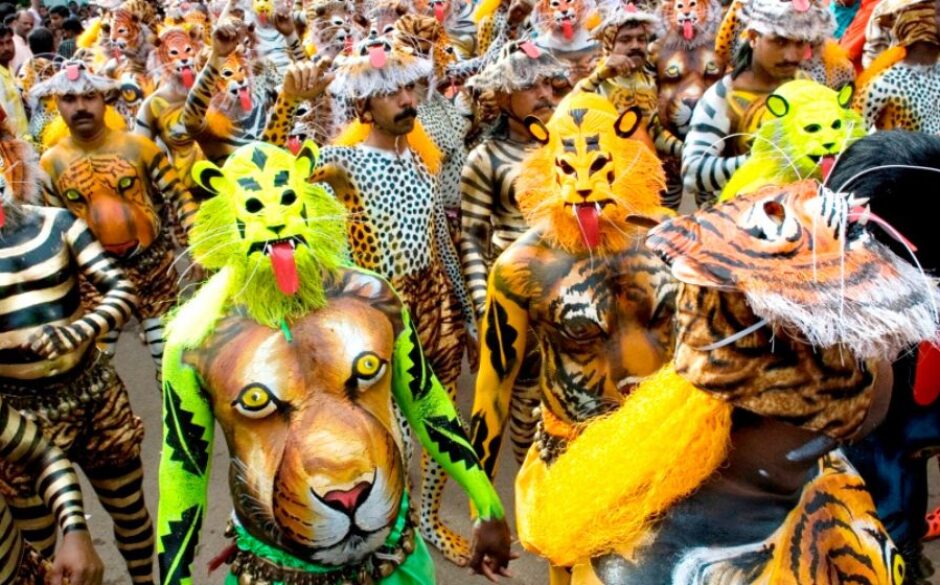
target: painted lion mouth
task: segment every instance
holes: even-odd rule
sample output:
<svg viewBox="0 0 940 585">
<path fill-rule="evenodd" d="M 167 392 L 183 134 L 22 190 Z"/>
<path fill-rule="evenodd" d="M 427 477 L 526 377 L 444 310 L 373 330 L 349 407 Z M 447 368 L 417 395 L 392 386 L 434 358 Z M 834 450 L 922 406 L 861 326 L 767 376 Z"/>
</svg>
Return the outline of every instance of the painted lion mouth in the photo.
<svg viewBox="0 0 940 585">
<path fill-rule="evenodd" d="M 301 243 L 308 247 L 309 245 L 303 235 L 290 236 L 291 237 L 255 242 L 250 245 L 247 255 L 250 255 L 256 252 L 261 252 L 266 255 L 270 255 L 273 246 L 283 243 L 287 243 L 291 245 L 292 249 L 296 249 L 297 245 Z"/>
</svg>

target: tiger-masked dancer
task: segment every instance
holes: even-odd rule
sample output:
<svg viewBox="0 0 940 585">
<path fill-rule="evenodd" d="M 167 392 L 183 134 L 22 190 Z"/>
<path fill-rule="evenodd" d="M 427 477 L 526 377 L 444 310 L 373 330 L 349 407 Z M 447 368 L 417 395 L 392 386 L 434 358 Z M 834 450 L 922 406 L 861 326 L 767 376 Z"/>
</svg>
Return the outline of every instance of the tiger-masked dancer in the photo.
<svg viewBox="0 0 940 585">
<path fill-rule="evenodd" d="M 139 454 L 144 431 L 140 420 L 132 412 L 125 387 L 107 356 L 97 349 L 94 339 L 127 322 L 137 301 L 132 284 L 96 240 L 85 222 L 63 209 L 22 204 L 13 197 L 38 200 L 39 164 L 27 144 L 3 135 L 0 140 L 3 145 L 2 206 L 0 210 L 0 270 L 3 285 L 0 300 L 0 411 L 15 409 L 34 422 L 35 426 L 21 424 L 9 416 L 0 415 L 0 440 L 12 441 L 0 448 L 0 491 L 10 510 L 0 514 L 3 540 L 12 547 L 0 546 L 0 560 L 15 554 L 27 555 L 20 564 L 23 579 L 10 581 L 9 564 L 0 564 L 3 582 L 36 584 L 36 558 L 7 536 L 17 528 L 9 522 L 11 512 L 25 539 L 45 558 L 51 558 L 55 549 L 57 524 L 64 534 L 63 546 L 75 547 L 73 531 L 85 529 L 78 488 L 61 454 L 47 453 L 44 464 L 52 466 L 37 485 L 39 431 L 84 471 L 105 510 L 111 515 L 117 548 L 125 559 L 133 584 L 153 584 L 153 530 L 142 492 L 142 462 Z M 101 294 L 100 301 L 84 309 L 78 275 L 84 276 Z M 8 181 L 22 182 L 26 189 L 14 191 Z M 79 582 L 80 576 L 73 573 L 71 583 Z"/>
<path fill-rule="evenodd" d="M 509 246 L 495 262 L 490 273 L 485 313 L 482 320 L 480 365 L 471 422 L 471 437 L 485 470 L 495 466 L 517 376 L 526 360 L 526 347 L 531 337 L 538 344 L 541 361 L 539 430 L 516 479 L 516 520 L 520 535 L 546 511 L 538 507 L 537 496 L 550 465 L 564 452 L 584 424 L 615 409 L 632 388 L 667 362 L 671 355 L 675 286 L 666 266 L 641 245 L 647 229 L 672 213 L 659 205 L 659 193 L 664 183 L 663 169 L 652 151 L 640 141 L 630 138 L 641 122 L 639 110 L 633 107 L 620 114 L 605 97 L 580 91 L 566 96 L 546 125 L 533 116 L 527 119 L 531 133 L 543 146 L 524 159 L 515 187 L 519 206 L 531 229 Z M 569 583 L 569 563 L 552 558 L 551 585 Z M 606 473 L 583 477 L 587 482 L 616 483 L 627 470 L 610 467 Z M 523 540 L 532 552 L 546 556 Z"/>
<path fill-rule="evenodd" d="M 244 44 L 248 31 L 245 23 L 233 18 L 226 18 L 218 23 L 212 34 L 209 56 L 187 97 L 181 119 L 188 133 L 194 137 L 208 160 L 221 164 L 228 155 L 241 145 L 261 138 L 274 99 L 254 73 L 252 60 Z"/>
<path fill-rule="evenodd" d="M 613 0 L 612 4 L 604 6 L 606 16 L 598 28 L 598 35 L 601 40 L 602 55 L 593 71 L 575 86 L 575 91 L 584 91 L 597 93 L 607 98 L 620 113 L 637 106 L 641 113 L 641 125 L 634 138 L 644 138 L 652 149 L 654 145 L 649 137 L 650 126 L 657 111 L 658 100 L 655 65 L 650 62 L 648 47 L 659 19 L 654 13 L 632 3 L 623 4 L 618 0 Z"/>
<path fill-rule="evenodd" d="M 766 114 L 765 99 L 781 84 L 803 75 L 801 65 L 808 57 L 812 46 L 829 37 L 833 27 L 832 17 L 827 9 L 808 0 L 748 0 L 741 9 L 742 39 L 731 61 L 732 71 L 710 87 L 696 105 L 683 150 L 681 170 L 684 191 L 691 194 L 700 207 L 713 201 L 737 169 L 745 162 L 755 132 Z M 715 44 L 731 42 L 719 35 Z"/>
<path fill-rule="evenodd" d="M 296 30 L 293 16 L 286 0 L 243 0 L 244 4 L 249 6 L 245 11 L 245 22 L 253 27 L 253 33 L 257 41 L 257 51 L 259 56 L 270 61 L 277 73 L 277 83 L 283 82 L 283 72 L 292 62 L 305 60 L 307 56 Z"/>
<path fill-rule="evenodd" d="M 166 27 L 157 38 L 155 50 L 161 73 L 161 81 L 156 91 L 145 99 L 138 112 L 135 129 L 136 133 L 155 141 L 159 139 L 166 148 L 182 185 L 191 190 L 194 184 L 190 172 L 193 164 L 204 157 L 200 148 L 181 120 L 183 110 L 189 92 L 194 85 L 199 53 L 202 47 L 202 40 L 196 28 Z"/>
<path fill-rule="evenodd" d="M 906 561 L 905 583 L 909 585 L 927 585 L 935 572 L 920 540 L 940 536 L 940 513 L 927 514 L 929 498 L 928 466 L 940 449 L 940 345 L 924 342 L 904 353 L 893 363 L 894 385 L 890 407 L 884 422 L 868 437 L 847 449 L 848 455 L 863 477 L 878 507 L 878 513 Z M 911 206 L 920 193 L 930 192 L 940 173 L 940 137 L 918 132 L 884 131 L 862 138 L 842 153 L 829 179 L 829 184 L 852 192 L 857 197 L 868 198 L 873 216 L 881 220 L 871 229 L 902 258 L 909 258 L 915 253 L 921 268 L 935 275 L 940 267 L 940 248 L 934 235 L 937 224 L 929 214 L 911 213 Z"/>
<path fill-rule="evenodd" d="M 36 489 L 47 509 L 56 511 L 56 520 L 63 533 L 62 542 L 51 567 L 31 545 L 25 541 L 4 498 L 0 495 L 0 585 L 41 585 L 47 575 L 54 582 L 62 582 L 63 577 L 72 585 L 102 585 L 103 565 L 94 549 L 85 521 L 81 490 L 74 469 L 60 449 L 50 444 L 37 425 L 6 404 L 0 396 L 0 461 L 22 466 L 36 483 Z"/>
<path fill-rule="evenodd" d="M 129 128 L 133 129 L 135 118 L 143 99 L 152 94 L 156 87 L 158 79 L 156 72 L 148 70 L 148 66 L 152 66 L 151 56 L 154 47 L 156 16 L 153 6 L 141 0 L 128 0 L 111 12 L 109 22 L 110 45 L 113 58 L 103 66 L 102 73 L 118 81 L 121 92 L 121 100 L 117 102 Z"/>
<path fill-rule="evenodd" d="M 489 270 L 496 258 L 528 229 L 519 207 L 515 185 L 524 155 L 539 144 L 531 136 L 524 121 L 532 114 L 547 123 L 558 101 L 552 81 L 565 76 L 564 66 L 549 53 L 541 50 L 528 41 L 513 41 L 506 45 L 500 58 L 468 82 L 499 114 L 494 131 L 470 153 L 461 178 L 461 235 L 459 250 L 464 275 L 477 317 L 482 317 L 486 306 L 487 281 Z M 520 464 L 532 442 L 536 419 L 533 412 L 539 401 L 537 381 L 541 369 L 534 337 L 526 350 L 527 356 L 516 380 L 510 405 L 509 430 L 515 458 Z M 495 470 L 491 467 L 486 470 L 492 476 Z"/>
<path fill-rule="evenodd" d="M 190 193 L 180 182 L 172 165 L 164 153 L 152 140 L 129 132 L 112 130 L 103 123 L 106 96 L 115 90 L 114 81 L 88 72 L 83 63 L 71 61 L 53 77 L 32 90 L 37 97 L 55 96 L 58 109 L 71 134 L 45 152 L 40 162 L 47 176 L 42 180 L 46 204 L 65 208 L 84 220 L 109 255 L 121 265 L 140 293 L 137 314 L 147 346 L 159 372 L 164 343 L 162 316 L 175 302 L 180 287 L 172 271 L 175 259 L 173 234 L 185 235 L 195 209 Z M 115 326 L 105 332 L 102 341 L 106 353 L 113 354 L 121 327 Z"/>
<path fill-rule="evenodd" d="M 477 26 L 473 19 L 474 3 L 466 0 L 418 0 L 415 2 L 417 12 L 434 18 L 442 25 L 453 45 L 456 56 L 460 59 L 469 59 L 475 55 Z"/>
<path fill-rule="evenodd" d="M 219 423 L 229 449 L 229 483 L 235 510 L 229 531 L 236 544 L 220 556 L 232 564 L 227 583 L 288 583 L 296 585 L 433 585 L 436 576 L 429 552 L 417 532 L 409 496 L 402 434 L 413 428 L 425 450 L 464 488 L 480 513 L 474 528 L 473 569 L 492 579 L 504 574 L 510 558 L 509 532 L 498 495 L 482 470 L 450 400 L 423 353 L 417 324 L 390 284 L 375 273 L 347 264 L 345 209 L 323 186 L 310 181 L 318 166 L 316 145 L 308 141 L 297 155 L 261 142 L 239 148 L 221 169 L 207 162 L 196 163 L 196 180 L 214 196 L 201 205 L 192 237 L 196 261 L 217 272 L 171 320 L 164 372 L 164 444 L 161 463 L 159 520 L 161 581 L 167 585 L 194 583 L 191 566 L 205 512 L 214 427 Z"/>
<path fill-rule="evenodd" d="M 676 301 L 677 343 L 672 365 L 635 387 L 612 416 L 588 424 L 547 471 L 531 504 L 540 512 L 519 527 L 522 542 L 559 563 L 574 563 L 573 582 L 627 585 L 799 583 L 901 583 L 906 577 L 905 563 L 880 521 L 861 477 L 837 447 L 865 436 L 881 422 L 890 401 L 891 361 L 912 344 L 938 339 L 937 303 L 940 299 L 935 282 L 874 239 L 867 226 L 870 211 L 860 201 L 809 180 L 782 186 L 769 186 L 657 226 L 647 237 L 647 247 L 664 258 L 681 284 Z"/>
<path fill-rule="evenodd" d="M 566 65 L 570 83 L 574 85 L 591 73 L 600 55 L 600 46 L 591 29 L 596 27 L 601 18 L 596 3 L 592 0 L 535 0 L 534 11 L 529 15 L 532 41 L 541 49 L 550 53 Z"/>
<path fill-rule="evenodd" d="M 348 224 L 349 245 L 355 264 L 388 278 L 412 314 L 433 371 L 453 398 L 467 336 L 475 341 L 476 327 L 472 304 L 466 292 L 457 252 L 450 236 L 439 189 L 442 156 L 418 118 L 418 87 L 431 73 L 432 63 L 384 40 L 379 48 L 366 38 L 350 57 L 338 60 L 335 73 L 325 73 L 324 67 L 311 64 L 291 70 L 285 80 L 283 105 L 317 97 L 328 86 L 334 100 L 347 104 L 353 118 L 332 146 L 321 148 L 321 166 L 315 174 L 315 180 L 329 183 L 351 214 Z M 419 531 L 451 561 L 465 565 L 469 549 L 466 541 L 443 524 L 438 515 L 445 478 L 442 468 L 425 453 L 423 461 Z M 275 129 L 291 111 L 275 111 L 273 135 L 284 136 L 284 131 Z"/>
<path fill-rule="evenodd" d="M 690 128 L 693 110 L 707 89 L 724 75 L 726 63 L 717 56 L 714 47 L 722 10 L 720 0 L 667 0 L 659 6 L 659 16 L 666 33 L 654 43 L 658 103 L 658 118 L 654 123 L 654 140 L 667 174 L 667 186 L 663 204 L 677 210 L 681 202 L 682 184 L 680 171 L 683 142 Z"/>
</svg>

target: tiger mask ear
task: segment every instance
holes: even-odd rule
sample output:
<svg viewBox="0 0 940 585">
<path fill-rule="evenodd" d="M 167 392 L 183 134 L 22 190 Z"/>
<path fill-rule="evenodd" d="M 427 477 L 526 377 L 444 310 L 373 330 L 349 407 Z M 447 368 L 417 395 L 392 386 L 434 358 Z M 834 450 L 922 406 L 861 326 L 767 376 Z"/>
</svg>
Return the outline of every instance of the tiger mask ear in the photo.
<svg viewBox="0 0 940 585">
<path fill-rule="evenodd" d="M 785 98 L 776 94 L 771 94 L 766 100 L 766 107 L 769 112 L 776 117 L 779 118 L 786 116 L 789 110 L 789 103 Z"/>
<path fill-rule="evenodd" d="M 197 184 L 213 196 L 232 191 L 233 187 L 231 183 L 217 166 L 210 162 L 202 160 L 195 163 L 192 169 L 192 175 Z"/>
<path fill-rule="evenodd" d="M 295 167 L 300 175 L 305 181 L 309 179 L 317 165 L 319 157 L 319 153 L 317 145 L 311 140 L 305 140 L 295 159 Z"/>
<path fill-rule="evenodd" d="M 549 144 L 550 136 L 550 132 L 544 123 L 537 116 L 530 115 L 525 118 L 524 123 L 531 137 L 536 141 L 543 145 Z"/>
<path fill-rule="evenodd" d="M 614 124 L 614 130 L 618 137 L 625 139 L 629 138 L 638 130 L 642 118 L 640 110 L 636 105 L 624 111 L 617 119 Z"/>
<path fill-rule="evenodd" d="M 838 93 L 838 102 L 843 108 L 848 109 L 850 105 L 855 92 L 855 87 L 853 82 L 849 82 L 840 89 Z"/>
</svg>

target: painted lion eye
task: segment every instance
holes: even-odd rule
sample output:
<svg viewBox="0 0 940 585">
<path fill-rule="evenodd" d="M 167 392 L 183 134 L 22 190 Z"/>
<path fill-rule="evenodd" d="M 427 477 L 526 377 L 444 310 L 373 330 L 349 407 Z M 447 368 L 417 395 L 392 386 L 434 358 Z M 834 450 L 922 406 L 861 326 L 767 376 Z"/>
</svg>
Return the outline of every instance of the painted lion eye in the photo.
<svg viewBox="0 0 940 585">
<path fill-rule="evenodd" d="M 370 351 L 365 351 L 355 358 L 352 369 L 353 376 L 358 379 L 361 388 L 363 383 L 368 384 L 377 380 L 385 373 L 387 362 L 375 353 Z"/>
<path fill-rule="evenodd" d="M 245 204 L 245 209 L 250 213 L 255 213 L 259 212 L 263 208 L 263 204 L 259 199 L 255 198 L 249 198 Z"/>
<path fill-rule="evenodd" d="M 122 177 L 118 183 L 118 187 L 120 191 L 125 191 L 131 187 L 134 183 L 135 179 L 134 177 Z"/>
<path fill-rule="evenodd" d="M 289 189 L 284 191 L 281 197 L 281 205 L 288 206 L 294 203 L 297 199 L 296 193 L 292 190 Z"/>
<path fill-rule="evenodd" d="M 837 130 L 841 128 L 842 126 L 842 121 L 838 119 L 832 123 L 831 128 Z"/>
<path fill-rule="evenodd" d="M 79 191 L 74 189 L 70 189 L 65 191 L 64 195 L 67 200 L 73 202 L 83 202 L 84 198 Z"/>
<path fill-rule="evenodd" d="M 277 400 L 268 388 L 259 383 L 253 383 L 243 388 L 239 393 L 237 398 L 231 403 L 235 410 L 246 417 L 259 419 L 267 416 L 276 411 L 278 407 Z"/>
<path fill-rule="evenodd" d="M 556 163 L 559 168 L 566 174 L 570 175 L 574 175 L 576 172 L 574 168 L 567 161 L 563 160 L 558 160 Z"/>
<path fill-rule="evenodd" d="M 603 169 L 606 165 L 608 161 L 606 157 L 601 156 L 594 160 L 590 168 L 590 173 L 593 174 L 598 172 Z"/>
<path fill-rule="evenodd" d="M 808 133 L 815 133 L 820 131 L 821 129 L 821 125 L 817 124 L 814 123 L 804 127 L 804 130 Z"/>
</svg>

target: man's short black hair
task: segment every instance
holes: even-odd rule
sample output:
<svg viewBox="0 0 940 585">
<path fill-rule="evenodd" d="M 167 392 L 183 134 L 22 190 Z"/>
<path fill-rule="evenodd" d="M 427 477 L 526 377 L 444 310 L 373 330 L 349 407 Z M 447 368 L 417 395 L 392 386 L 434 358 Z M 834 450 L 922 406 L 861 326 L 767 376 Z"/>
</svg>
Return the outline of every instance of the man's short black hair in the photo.
<svg viewBox="0 0 940 585">
<path fill-rule="evenodd" d="M 33 55 L 49 54 L 55 52 L 54 34 L 48 29 L 43 27 L 39 27 L 32 30 L 29 34 L 27 40 L 30 50 Z"/>
<path fill-rule="evenodd" d="M 65 19 L 69 17 L 71 13 L 67 7 L 63 5 L 57 5 L 49 9 L 49 15 L 57 15 Z"/>
<path fill-rule="evenodd" d="M 8 36 L 12 36 L 13 34 L 13 30 L 8 26 L 4 24 L 0 24 L 0 38 L 4 38 Z"/>
<path fill-rule="evenodd" d="M 8 2 L 2 2 L 0 5 L 0 22 L 3 22 L 10 15 L 15 14 L 16 10 L 14 5 Z"/>
<path fill-rule="evenodd" d="M 76 34 L 76 35 L 80 35 L 84 30 L 80 19 L 74 16 L 70 16 L 65 19 L 62 25 L 62 29 L 67 32 L 72 32 Z"/>
</svg>

